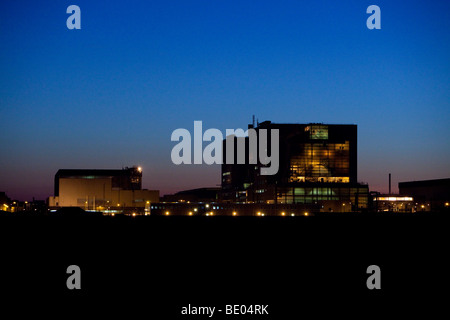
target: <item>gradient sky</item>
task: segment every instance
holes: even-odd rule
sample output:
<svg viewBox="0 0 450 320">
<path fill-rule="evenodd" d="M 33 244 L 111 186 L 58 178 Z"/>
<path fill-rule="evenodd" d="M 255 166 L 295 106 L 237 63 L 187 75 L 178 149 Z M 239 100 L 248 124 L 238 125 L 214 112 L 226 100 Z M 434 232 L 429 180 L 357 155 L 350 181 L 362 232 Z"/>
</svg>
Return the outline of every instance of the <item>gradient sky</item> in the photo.
<svg viewBox="0 0 450 320">
<path fill-rule="evenodd" d="M 1 1 L 0 9 L 0 190 L 18 200 L 43 199 L 53 194 L 53 176 L 59 168 L 120 168 L 124 166 L 141 165 L 144 171 L 143 186 L 150 189 L 160 189 L 163 194 L 196 187 L 219 185 L 220 181 L 220 166 L 190 165 L 174 166 L 170 158 L 170 152 L 175 143 L 170 141 L 171 132 L 179 127 L 193 131 L 193 120 L 203 120 L 203 128 L 246 128 L 254 113 L 260 121 L 269 120 L 280 123 L 305 123 L 358 124 L 358 180 L 368 182 L 371 190 L 387 192 L 389 171 L 393 176 L 393 190 L 397 191 L 397 181 L 450 178 L 450 1 L 323 1 L 225 1 L 221 0 L 139 1 L 17 1 Z M 81 7 L 81 30 L 68 30 L 66 9 L 71 3 Z M 381 7 L 381 30 L 368 30 L 366 9 L 371 3 Z"/>
</svg>

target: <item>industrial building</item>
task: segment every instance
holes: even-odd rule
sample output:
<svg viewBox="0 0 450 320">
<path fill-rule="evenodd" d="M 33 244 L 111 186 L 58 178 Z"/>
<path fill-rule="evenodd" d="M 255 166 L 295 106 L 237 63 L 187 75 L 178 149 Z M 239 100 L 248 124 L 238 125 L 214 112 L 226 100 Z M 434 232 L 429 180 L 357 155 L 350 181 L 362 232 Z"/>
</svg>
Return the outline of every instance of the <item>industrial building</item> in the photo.
<svg viewBox="0 0 450 320">
<path fill-rule="evenodd" d="M 221 201 L 231 203 L 242 203 L 319 205 L 320 211 L 331 212 L 344 212 L 366 210 L 368 205 L 368 185 L 357 182 L 357 125 L 297 124 L 278 124 L 266 121 L 256 125 L 250 124 L 248 129 L 255 129 L 257 136 L 262 128 L 269 130 L 279 129 L 279 171 L 274 175 L 260 175 L 261 163 L 250 164 L 248 159 L 258 157 L 250 152 L 248 145 L 250 138 L 229 136 L 223 141 L 225 146 L 227 139 L 235 139 L 235 149 L 239 141 L 245 140 L 246 160 L 245 164 L 228 164 L 224 162 L 222 166 L 222 184 Z M 226 148 L 224 147 L 224 160 L 226 157 Z M 269 143 L 268 147 L 269 153 L 271 148 Z"/>
<path fill-rule="evenodd" d="M 400 182 L 398 185 L 400 195 L 410 195 L 413 197 L 417 207 L 417 211 L 450 211 L 450 178 L 445 179 L 440 179 L 416 181 L 404 182 Z"/>
<path fill-rule="evenodd" d="M 100 211 L 107 214 L 122 213 L 150 214 L 150 204 L 159 202 L 159 191 L 142 189 L 142 168 L 134 166 L 130 168 L 126 167 L 120 170 L 78 169 L 61 169 L 55 174 L 54 196 L 49 198 L 49 208 L 54 209 L 64 207 L 79 207 L 87 211 Z"/>
</svg>

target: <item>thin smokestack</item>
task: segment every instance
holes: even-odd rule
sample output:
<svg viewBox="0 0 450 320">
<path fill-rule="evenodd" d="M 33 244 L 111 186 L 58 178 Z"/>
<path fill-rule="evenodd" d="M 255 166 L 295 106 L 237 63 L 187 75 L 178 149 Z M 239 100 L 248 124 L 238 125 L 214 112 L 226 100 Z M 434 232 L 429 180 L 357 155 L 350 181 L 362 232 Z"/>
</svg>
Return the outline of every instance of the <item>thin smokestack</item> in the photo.
<svg viewBox="0 0 450 320">
<path fill-rule="evenodd" d="M 389 196 L 391 193 L 391 173 L 389 173 Z"/>
</svg>

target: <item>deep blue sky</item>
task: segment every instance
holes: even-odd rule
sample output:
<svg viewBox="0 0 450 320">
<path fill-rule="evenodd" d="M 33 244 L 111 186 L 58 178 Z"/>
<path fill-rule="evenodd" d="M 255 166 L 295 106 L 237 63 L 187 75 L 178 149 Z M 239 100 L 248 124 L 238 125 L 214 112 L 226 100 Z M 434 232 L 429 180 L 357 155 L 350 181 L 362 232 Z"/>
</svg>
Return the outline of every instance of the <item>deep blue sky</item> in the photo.
<svg viewBox="0 0 450 320">
<path fill-rule="evenodd" d="M 175 143 L 170 141 L 170 135 L 177 127 L 192 130 L 194 120 L 202 120 L 204 128 L 246 128 L 254 113 L 258 119 L 282 123 L 305 123 L 312 122 L 358 124 L 358 179 L 369 183 L 371 190 L 387 191 L 388 172 L 392 172 L 395 191 L 398 181 L 404 181 L 450 177 L 450 1 L 245 1 L 193 0 L 171 1 L 1 1 L 0 9 L 0 191 L 6 191 L 10 197 L 26 200 L 33 196 L 44 199 L 53 193 L 53 176 L 59 168 L 117 168 L 138 164 L 144 168 L 144 187 L 161 190 L 162 194 L 195 187 L 214 186 L 220 183 L 220 166 L 176 166 L 171 163 L 170 152 Z M 81 30 L 68 30 L 66 9 L 71 3 L 81 7 Z M 368 30 L 366 9 L 371 3 L 381 7 L 381 30 Z"/>
</svg>

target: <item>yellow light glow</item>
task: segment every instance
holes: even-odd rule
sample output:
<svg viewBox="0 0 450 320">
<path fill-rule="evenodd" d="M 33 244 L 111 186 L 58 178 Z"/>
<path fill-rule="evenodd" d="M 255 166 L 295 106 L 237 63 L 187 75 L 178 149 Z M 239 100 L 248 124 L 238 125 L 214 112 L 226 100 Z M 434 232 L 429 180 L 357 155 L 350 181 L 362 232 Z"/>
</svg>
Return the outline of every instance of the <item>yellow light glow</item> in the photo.
<svg viewBox="0 0 450 320">
<path fill-rule="evenodd" d="M 188 214 L 189 216 L 193 216 L 191 215 L 194 213 L 190 212 Z"/>
<path fill-rule="evenodd" d="M 261 216 L 261 212 L 257 212 L 257 215 L 260 216 Z"/>
<path fill-rule="evenodd" d="M 413 198 L 411 197 L 397 197 L 393 196 L 395 197 L 377 197 L 376 200 L 379 201 L 413 201 Z"/>
<path fill-rule="evenodd" d="M 209 208 L 209 204 L 206 204 L 205 207 L 208 208 Z"/>
<path fill-rule="evenodd" d="M 445 206 L 449 206 L 450 205 L 448 201 L 447 203 L 446 201 Z"/>
<path fill-rule="evenodd" d="M 305 211 L 304 216 L 308 216 L 309 214 L 310 213 L 306 212 Z"/>
<path fill-rule="evenodd" d="M 115 213 L 110 214 L 113 216 L 115 216 Z"/>
<path fill-rule="evenodd" d="M 233 216 L 236 216 L 238 214 L 235 212 L 233 212 Z"/>
<path fill-rule="evenodd" d="M 421 208 L 424 208 L 426 206 L 422 205 L 421 204 Z"/>
<path fill-rule="evenodd" d="M 210 214 L 212 217 L 214 214 L 214 212 L 211 211 Z"/>
<path fill-rule="evenodd" d="M 134 218 L 136 215 L 136 213 L 133 212 L 132 215 Z"/>
<path fill-rule="evenodd" d="M 142 168 L 140 167 L 139 167 L 136 169 L 140 172 L 142 172 Z"/>
<path fill-rule="evenodd" d="M 284 216 L 285 216 L 285 212 L 282 212 L 281 215 Z"/>
<path fill-rule="evenodd" d="M 293 213 L 291 213 L 291 216 L 295 216 L 295 214 Z"/>
<path fill-rule="evenodd" d="M 166 211 L 165 214 L 166 215 L 168 216 L 170 214 L 169 211 Z"/>
<path fill-rule="evenodd" d="M 146 201 L 147 204 L 150 204 L 150 201 Z"/>
</svg>

